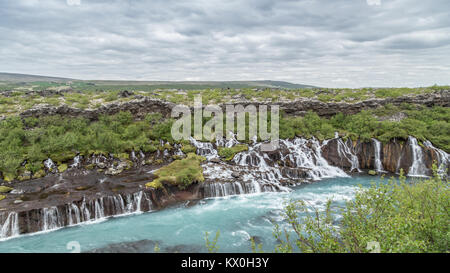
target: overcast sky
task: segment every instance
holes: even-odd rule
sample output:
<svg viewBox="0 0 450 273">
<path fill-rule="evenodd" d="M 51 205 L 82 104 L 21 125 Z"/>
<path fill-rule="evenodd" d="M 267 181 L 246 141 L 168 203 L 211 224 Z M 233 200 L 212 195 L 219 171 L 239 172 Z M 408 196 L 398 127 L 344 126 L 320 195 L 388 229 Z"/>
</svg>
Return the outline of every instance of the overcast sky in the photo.
<svg viewBox="0 0 450 273">
<path fill-rule="evenodd" d="M 305 0 L 301 1 L 247 0 L 201 0 L 195 1 L 145 0 L 1 0 L 0 5 L 0 71 L 88 79 L 169 80 L 278 80 L 328 87 L 398 86 L 427 86 L 435 84 L 450 84 L 450 0 Z"/>
</svg>

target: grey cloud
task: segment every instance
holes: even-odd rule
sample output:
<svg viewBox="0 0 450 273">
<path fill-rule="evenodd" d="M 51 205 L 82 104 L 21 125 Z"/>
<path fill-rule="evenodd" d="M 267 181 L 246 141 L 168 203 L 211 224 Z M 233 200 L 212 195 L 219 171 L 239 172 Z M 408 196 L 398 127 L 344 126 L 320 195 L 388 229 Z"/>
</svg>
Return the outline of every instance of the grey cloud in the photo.
<svg viewBox="0 0 450 273">
<path fill-rule="evenodd" d="M 446 0 L 423 1 L 419 0 L 382 0 L 380 6 L 368 6 L 365 0 L 328 0 L 280 1 L 258 0 L 236 1 L 201 0 L 193 1 L 157 0 L 150 1 L 138 0 L 111 1 L 101 0 L 81 0 L 80 6 L 68 6 L 64 0 L 20 0 L 0 2 L 0 71 L 54 75 L 86 79 L 207 80 L 242 80 L 265 79 L 284 80 L 322 86 L 410 86 L 438 84 L 449 84 L 450 38 L 450 2 Z"/>
</svg>

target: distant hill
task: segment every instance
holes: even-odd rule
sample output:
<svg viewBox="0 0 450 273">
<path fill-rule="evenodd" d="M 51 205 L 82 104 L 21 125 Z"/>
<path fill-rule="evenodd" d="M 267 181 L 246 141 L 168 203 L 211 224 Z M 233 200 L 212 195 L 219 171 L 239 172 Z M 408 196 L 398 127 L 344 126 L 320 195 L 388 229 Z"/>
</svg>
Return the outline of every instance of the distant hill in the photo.
<svg viewBox="0 0 450 273">
<path fill-rule="evenodd" d="M 12 73 L 4 73 L 0 72 L 0 81 L 15 82 L 13 83 L 20 82 L 34 82 L 38 81 L 43 82 L 58 82 L 65 83 L 63 82 L 73 81 L 73 79 L 66 78 L 54 77 L 35 75 L 22 74 Z"/>
<path fill-rule="evenodd" d="M 88 80 L 88 81 L 65 78 L 23 74 L 9 73 L 0 73 L 0 81 L 6 82 L 17 83 L 43 82 L 66 83 L 70 81 L 98 86 L 120 86 L 124 87 L 129 86 L 151 86 L 151 89 L 195 89 L 218 88 L 279 88 L 286 89 L 309 88 L 313 88 L 314 86 L 300 84 L 296 84 L 282 81 L 260 80 L 262 81 L 144 81 L 110 80 Z"/>
</svg>

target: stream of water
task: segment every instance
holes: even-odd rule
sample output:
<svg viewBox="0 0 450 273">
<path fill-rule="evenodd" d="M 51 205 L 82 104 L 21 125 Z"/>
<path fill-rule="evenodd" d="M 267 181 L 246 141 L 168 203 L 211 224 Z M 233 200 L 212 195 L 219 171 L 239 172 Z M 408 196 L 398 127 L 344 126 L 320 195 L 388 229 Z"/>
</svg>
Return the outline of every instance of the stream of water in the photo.
<svg viewBox="0 0 450 273">
<path fill-rule="evenodd" d="M 205 199 L 192 206 L 180 205 L 162 210 L 119 217 L 112 217 L 100 222 L 83 224 L 45 233 L 25 235 L 0 242 L 0 252 L 70 252 L 70 245 L 79 245 L 82 252 L 92 251 L 115 252 L 154 252 L 155 242 L 162 252 L 206 252 L 205 241 L 205 232 L 209 232 L 212 240 L 217 230 L 221 230 L 218 242 L 219 252 L 251 252 L 250 236 L 254 237 L 256 242 L 262 243 L 264 251 L 272 252 L 277 242 L 272 235 L 273 227 L 272 220 L 283 225 L 281 214 L 284 202 L 290 199 L 301 199 L 306 201 L 312 206 L 324 209 L 327 199 L 331 198 L 335 201 L 334 206 L 343 206 L 345 202 L 352 199 L 359 184 L 365 187 L 369 186 L 371 181 L 378 182 L 380 178 L 359 175 L 351 177 L 331 178 L 295 187 L 289 192 L 270 192 Z"/>
</svg>

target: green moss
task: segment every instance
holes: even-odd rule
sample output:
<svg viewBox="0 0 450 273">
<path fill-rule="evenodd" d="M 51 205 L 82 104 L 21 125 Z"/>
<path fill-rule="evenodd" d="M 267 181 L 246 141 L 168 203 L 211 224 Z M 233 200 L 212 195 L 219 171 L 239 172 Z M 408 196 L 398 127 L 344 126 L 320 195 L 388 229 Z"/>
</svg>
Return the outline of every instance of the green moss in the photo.
<svg viewBox="0 0 450 273">
<path fill-rule="evenodd" d="M 129 154 L 127 153 L 119 153 L 118 155 L 117 153 L 117 157 L 120 159 L 129 159 Z"/>
<path fill-rule="evenodd" d="M 66 164 L 62 164 L 58 166 L 58 170 L 61 174 L 62 173 L 68 169 L 68 165 Z"/>
<path fill-rule="evenodd" d="M 86 169 L 90 170 L 94 169 L 95 165 L 96 164 L 90 164 L 86 166 Z"/>
<path fill-rule="evenodd" d="M 158 180 L 154 180 L 154 181 L 146 183 L 145 186 L 148 188 L 158 189 L 162 189 L 163 187 L 162 183 Z"/>
<path fill-rule="evenodd" d="M 179 160 L 173 162 L 168 165 L 161 168 L 154 172 L 157 178 L 149 183 L 156 183 L 151 185 L 158 186 L 159 183 L 163 185 L 164 184 L 178 186 L 178 188 L 183 189 L 195 182 L 204 182 L 203 169 L 200 164 L 206 159 L 193 153 L 189 153 L 186 158 Z"/>
<path fill-rule="evenodd" d="M 368 173 L 370 175 L 374 175 L 372 176 L 377 175 L 377 172 L 373 170 L 369 170 Z"/>
<path fill-rule="evenodd" d="M 223 147 L 219 147 L 219 152 L 218 150 L 219 155 L 227 161 L 231 161 L 237 153 L 241 152 L 246 151 L 248 150 L 248 146 L 244 144 L 238 144 L 240 145 L 236 145 L 230 148 Z"/>
<path fill-rule="evenodd" d="M 182 152 L 186 154 L 191 153 L 195 153 L 197 149 L 196 148 L 196 147 L 190 144 L 183 144 L 181 148 Z"/>
<path fill-rule="evenodd" d="M 7 193 L 13 190 L 13 188 L 5 186 L 0 186 L 0 193 Z"/>
<path fill-rule="evenodd" d="M 14 174 L 6 173 L 5 172 L 3 179 L 5 180 L 3 181 L 9 182 L 13 181 L 15 179 L 15 175 Z"/>
<path fill-rule="evenodd" d="M 0 195 L 0 201 L 6 198 L 6 196 L 4 195 Z"/>
<path fill-rule="evenodd" d="M 143 145 L 142 150 L 143 152 L 148 153 L 152 153 L 156 151 L 157 151 L 157 149 L 154 145 L 150 144 L 145 144 L 147 145 Z"/>
<path fill-rule="evenodd" d="M 77 154 L 74 152 L 64 152 L 60 153 L 56 153 L 49 156 L 54 162 L 66 162 L 74 158 Z"/>
<path fill-rule="evenodd" d="M 42 169 L 39 170 L 33 174 L 32 178 L 34 179 L 44 177 L 46 174 L 44 170 Z"/>
</svg>

